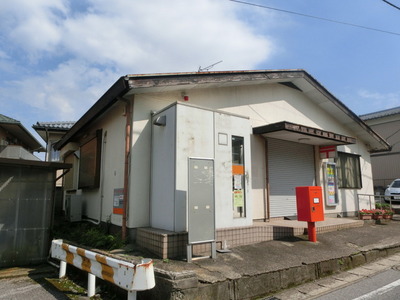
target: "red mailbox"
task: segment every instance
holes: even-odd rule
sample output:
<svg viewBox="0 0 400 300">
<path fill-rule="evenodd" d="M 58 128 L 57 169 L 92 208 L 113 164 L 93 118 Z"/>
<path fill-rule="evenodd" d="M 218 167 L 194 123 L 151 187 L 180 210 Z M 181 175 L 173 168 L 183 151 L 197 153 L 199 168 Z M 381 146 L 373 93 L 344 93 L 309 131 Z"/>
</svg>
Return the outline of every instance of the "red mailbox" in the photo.
<svg viewBox="0 0 400 300">
<path fill-rule="evenodd" d="M 308 222 L 308 231 L 309 241 L 313 242 L 317 242 L 316 235 L 316 229 L 315 222 L 324 220 L 324 216 L 322 192 L 322 188 L 318 186 L 305 186 L 303 187 L 296 187 L 296 198 L 298 218 L 299 221 L 304 221 Z"/>
<path fill-rule="evenodd" d="M 314 222 L 319 221 L 324 221 L 324 216 L 322 192 L 322 188 L 318 186 L 305 186 L 303 187 L 296 187 L 296 197 L 298 220 L 301 221 Z"/>
</svg>

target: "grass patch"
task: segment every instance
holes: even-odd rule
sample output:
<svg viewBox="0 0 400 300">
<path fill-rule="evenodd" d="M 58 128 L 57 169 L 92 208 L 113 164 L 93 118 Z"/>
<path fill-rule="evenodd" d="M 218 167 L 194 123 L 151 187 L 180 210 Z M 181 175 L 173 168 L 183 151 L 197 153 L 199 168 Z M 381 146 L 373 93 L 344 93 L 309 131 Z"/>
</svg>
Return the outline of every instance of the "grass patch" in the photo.
<svg viewBox="0 0 400 300">
<path fill-rule="evenodd" d="M 126 243 L 122 240 L 121 234 L 111 234 L 105 226 L 96 225 L 91 223 L 83 222 L 64 222 L 54 226 L 53 229 L 53 237 L 56 239 L 62 239 L 70 241 L 87 247 L 100 249 L 110 251 L 110 250 L 122 248 Z"/>
</svg>

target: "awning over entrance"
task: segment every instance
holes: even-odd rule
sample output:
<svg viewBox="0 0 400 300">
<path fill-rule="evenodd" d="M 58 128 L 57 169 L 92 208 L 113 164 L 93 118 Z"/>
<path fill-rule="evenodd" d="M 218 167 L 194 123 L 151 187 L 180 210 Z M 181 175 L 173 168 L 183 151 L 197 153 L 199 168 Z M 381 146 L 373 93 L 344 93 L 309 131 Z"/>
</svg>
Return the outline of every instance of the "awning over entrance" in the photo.
<svg viewBox="0 0 400 300">
<path fill-rule="evenodd" d="M 259 134 L 266 138 L 273 138 L 307 144 L 314 145 L 335 145 L 354 144 L 357 142 L 356 138 L 315 128 L 283 121 L 284 122 L 280 122 L 266 125 L 253 128 L 253 134 Z"/>
</svg>

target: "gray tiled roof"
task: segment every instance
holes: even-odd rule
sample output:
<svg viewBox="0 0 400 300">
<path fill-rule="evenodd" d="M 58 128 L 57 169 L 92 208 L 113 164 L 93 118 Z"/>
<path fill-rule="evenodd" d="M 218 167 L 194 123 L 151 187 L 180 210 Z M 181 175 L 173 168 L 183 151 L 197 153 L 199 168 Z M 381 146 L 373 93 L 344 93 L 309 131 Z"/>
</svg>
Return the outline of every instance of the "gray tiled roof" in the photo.
<svg viewBox="0 0 400 300">
<path fill-rule="evenodd" d="M 380 111 L 372 113 L 362 115 L 358 116 L 363 120 L 368 120 L 373 119 L 380 118 L 392 115 L 400 114 L 400 107 L 395 107 L 397 108 L 393 108 Z"/>
<path fill-rule="evenodd" d="M 37 122 L 37 124 L 33 125 L 33 128 L 38 129 L 51 129 L 64 130 L 68 130 L 76 123 L 73 121 L 58 121 L 56 122 Z"/>
<path fill-rule="evenodd" d="M 21 123 L 19 121 L 6 116 L 2 114 L 0 114 L 0 123 L 19 123 L 17 124 Z"/>
</svg>

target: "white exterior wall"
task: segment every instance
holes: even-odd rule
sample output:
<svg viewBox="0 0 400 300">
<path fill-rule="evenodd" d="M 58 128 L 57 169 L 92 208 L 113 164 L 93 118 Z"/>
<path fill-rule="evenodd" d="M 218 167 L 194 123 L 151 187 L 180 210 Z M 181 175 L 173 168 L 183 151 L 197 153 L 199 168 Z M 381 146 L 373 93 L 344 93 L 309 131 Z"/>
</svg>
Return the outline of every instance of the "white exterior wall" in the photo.
<svg viewBox="0 0 400 300">
<path fill-rule="evenodd" d="M 356 137 L 350 130 L 342 125 L 331 116 L 306 97 L 303 93 L 294 89 L 277 84 L 265 84 L 267 85 L 235 87 L 203 90 L 199 89 L 194 89 L 187 91 L 190 104 L 221 110 L 240 115 L 249 117 L 251 125 L 255 127 L 276 122 L 287 121 L 338 133 Z M 149 226 L 149 198 L 150 170 L 151 135 L 149 119 L 151 112 L 159 110 L 174 102 L 182 100 L 181 91 L 158 94 L 141 94 L 135 95 L 133 123 L 133 133 L 131 163 L 129 220 L 128 227 Z M 362 155 L 361 162 L 363 176 L 362 181 L 364 187 L 360 190 L 339 190 L 340 198 L 340 204 L 337 208 L 329 208 L 329 213 L 338 213 L 344 211 L 352 211 L 356 210 L 354 203 L 358 193 L 371 193 L 372 183 L 371 168 L 368 153 L 365 146 L 359 141 L 358 145 L 346 147 L 354 153 Z M 253 203 L 257 203 L 254 217 L 259 217 L 259 207 L 263 205 L 265 193 L 264 179 L 265 169 L 265 161 L 259 163 L 253 158 L 253 165 L 259 166 L 251 181 L 253 197 Z M 252 137 L 252 142 L 251 156 L 262 159 L 265 152 L 263 141 L 256 137 Z M 321 166 L 320 169 L 320 178 L 316 180 L 323 180 Z"/>
<path fill-rule="evenodd" d="M 216 225 L 216 229 L 223 228 L 246 226 L 252 225 L 253 215 L 252 186 L 251 183 L 252 166 L 251 161 L 250 138 L 251 130 L 248 119 L 238 117 L 226 114 L 214 112 L 215 120 L 215 173 Z M 245 209 L 246 207 L 245 217 L 239 218 L 234 218 L 232 198 L 232 135 L 237 136 L 244 137 L 245 183 Z M 228 145 L 221 145 L 218 141 L 218 135 L 221 133 L 227 135 Z"/>
<path fill-rule="evenodd" d="M 141 94 L 135 96 L 133 107 L 132 128 L 132 138 L 130 162 L 129 193 L 128 220 L 128 228 L 143 227 L 150 226 L 150 197 L 151 143 L 151 116 L 152 112 L 158 111 L 164 108 L 176 100 L 177 95 L 173 97 L 168 94 L 159 95 L 157 94 Z"/>
<path fill-rule="evenodd" d="M 267 211 L 267 180 L 265 171 L 267 163 L 266 158 L 265 139 L 261 136 L 255 135 L 251 135 L 252 177 L 251 187 L 252 191 L 253 201 L 253 219 L 262 220 L 268 218 Z"/>
<path fill-rule="evenodd" d="M 250 136 L 251 130 L 247 119 L 181 104 L 176 104 L 154 115 L 153 120 L 160 116 L 166 116 L 166 126 L 153 126 L 152 143 L 151 202 L 151 226 L 178 232 L 187 230 L 188 226 L 187 212 L 188 194 L 188 158 L 205 158 L 214 160 L 215 202 L 216 228 L 243 226 L 252 224 L 251 186 L 248 179 L 246 183 L 246 218 L 233 218 L 232 187 L 232 150 L 231 139 L 233 135 L 244 137 L 246 168 L 247 178 L 250 178 L 251 171 L 250 156 Z M 218 137 L 220 133 L 226 134 L 227 143 L 222 145 L 218 143 Z"/>
<path fill-rule="evenodd" d="M 359 144 L 338 147 L 338 151 L 339 151 L 361 155 L 360 160 L 360 166 L 362 177 L 362 189 L 339 189 L 339 204 L 334 211 L 336 213 L 350 211 L 356 211 L 360 209 L 370 209 L 369 199 L 374 201 L 373 197 L 369 198 L 368 196 L 360 196 L 360 204 L 358 205 L 357 201 L 358 194 L 369 195 L 374 195 L 374 190 L 372 172 L 372 168 L 370 156 L 364 144 L 358 143 Z M 330 213 L 331 211 L 326 210 L 326 213 Z M 374 203 L 372 203 L 372 207 L 374 207 Z M 351 199 L 355 199 L 354 201 Z"/>
<path fill-rule="evenodd" d="M 176 154 L 176 173 L 175 218 L 175 231 L 186 231 L 188 227 L 187 224 L 187 193 L 189 184 L 188 181 L 188 161 L 189 157 L 214 159 L 214 117 L 212 111 L 200 109 L 196 109 L 182 105 L 176 106 L 177 112 L 176 145 L 177 145 Z"/>
<path fill-rule="evenodd" d="M 154 116 L 166 116 L 166 126 L 153 126 L 152 135 L 152 148 L 151 185 L 150 205 L 151 213 L 151 219 L 150 223 L 151 227 L 175 231 L 175 185 L 176 171 L 175 167 L 176 163 L 176 107 L 172 107 Z M 183 206 L 186 208 L 186 204 Z"/>
<path fill-rule="evenodd" d="M 124 115 L 124 110 L 125 104 L 119 101 L 108 113 L 106 118 L 98 120 L 91 128 L 98 129 L 102 129 L 102 144 L 100 186 L 98 189 L 86 189 L 78 190 L 77 193 L 82 195 L 83 203 L 83 208 L 82 213 L 91 219 L 98 220 L 100 216 L 100 210 L 102 206 L 101 221 L 105 222 L 109 220 L 114 224 L 118 225 L 122 225 L 122 216 L 113 214 L 113 199 L 114 189 L 119 188 L 123 188 L 124 178 L 125 133 L 126 118 Z"/>
</svg>

